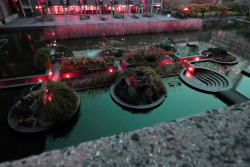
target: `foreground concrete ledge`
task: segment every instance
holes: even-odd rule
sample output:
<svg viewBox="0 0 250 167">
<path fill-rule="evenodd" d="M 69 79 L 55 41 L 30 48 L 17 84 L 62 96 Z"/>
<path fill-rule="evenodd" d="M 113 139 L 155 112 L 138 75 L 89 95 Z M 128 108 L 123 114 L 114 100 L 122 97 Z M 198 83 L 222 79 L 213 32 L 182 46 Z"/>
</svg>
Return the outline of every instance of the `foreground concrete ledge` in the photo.
<svg viewBox="0 0 250 167">
<path fill-rule="evenodd" d="M 94 141 L 84 143 L 61 150 L 57 150 L 15 161 L 2 163 L 0 167 L 8 167 L 15 166 L 22 167 L 45 166 L 43 167 L 53 166 L 57 167 L 66 166 L 82 167 L 87 166 L 188 166 L 227 166 L 244 167 L 250 166 L 250 101 L 217 110 L 208 111 L 198 115 L 189 117 L 166 123 L 161 123 L 151 127 L 145 128 L 132 132 L 124 133 L 114 136 L 104 138 Z"/>
</svg>

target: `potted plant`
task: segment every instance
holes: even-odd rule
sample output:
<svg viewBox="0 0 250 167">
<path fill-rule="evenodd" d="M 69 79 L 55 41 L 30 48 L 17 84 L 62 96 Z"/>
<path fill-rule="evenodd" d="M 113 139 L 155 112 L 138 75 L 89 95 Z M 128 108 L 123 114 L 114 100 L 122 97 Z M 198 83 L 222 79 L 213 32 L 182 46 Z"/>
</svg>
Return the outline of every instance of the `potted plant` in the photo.
<svg viewBox="0 0 250 167">
<path fill-rule="evenodd" d="M 34 65 L 36 68 L 43 69 L 51 68 L 51 49 L 48 47 L 42 47 L 44 48 L 40 48 L 36 51 L 34 61 Z"/>
<path fill-rule="evenodd" d="M 80 99 L 78 94 L 70 88 L 63 83 L 54 82 L 50 81 L 46 85 L 44 89 L 31 92 L 26 96 L 21 98 L 11 109 L 8 115 L 8 122 L 11 128 L 17 131 L 27 133 L 41 132 L 53 128 L 62 124 L 69 120 L 78 110 L 80 103 Z"/>
</svg>

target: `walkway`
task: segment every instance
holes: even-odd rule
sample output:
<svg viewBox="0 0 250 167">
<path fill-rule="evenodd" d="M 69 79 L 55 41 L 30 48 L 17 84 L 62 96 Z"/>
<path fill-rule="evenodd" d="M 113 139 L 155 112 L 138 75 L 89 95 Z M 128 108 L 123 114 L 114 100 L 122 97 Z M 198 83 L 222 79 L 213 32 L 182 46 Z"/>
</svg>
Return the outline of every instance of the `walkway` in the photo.
<svg viewBox="0 0 250 167">
<path fill-rule="evenodd" d="M 110 14 L 108 15 L 102 15 L 102 17 L 108 18 L 107 21 L 102 21 L 99 19 L 100 15 L 90 15 L 90 20 L 80 20 L 79 16 L 78 15 L 70 16 L 54 16 L 55 20 L 56 21 L 53 21 L 35 22 L 35 17 L 21 17 L 9 23 L 3 25 L 0 29 L 13 29 L 19 28 L 17 29 L 26 28 L 39 28 L 52 26 L 67 25 L 76 25 L 88 23 L 103 23 L 107 22 L 112 23 L 125 22 L 123 21 L 130 22 L 146 21 L 153 20 L 178 20 L 178 19 L 158 14 L 160 15 L 155 14 L 154 17 L 150 18 L 146 17 L 143 17 L 139 14 L 135 14 L 141 18 L 137 19 L 133 19 L 130 14 L 125 14 L 125 18 L 123 19 L 116 19 Z"/>
<path fill-rule="evenodd" d="M 217 92 L 216 94 L 220 100 L 221 99 L 224 102 L 229 105 L 231 105 L 244 102 L 248 101 L 249 99 L 234 89 L 229 89 L 229 90 Z"/>
</svg>

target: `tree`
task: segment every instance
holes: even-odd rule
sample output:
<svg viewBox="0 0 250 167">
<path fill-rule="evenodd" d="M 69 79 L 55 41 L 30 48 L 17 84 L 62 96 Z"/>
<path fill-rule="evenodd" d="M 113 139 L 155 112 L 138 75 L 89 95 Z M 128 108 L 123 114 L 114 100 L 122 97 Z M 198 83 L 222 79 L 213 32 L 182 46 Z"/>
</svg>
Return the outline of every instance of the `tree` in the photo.
<svg viewBox="0 0 250 167">
<path fill-rule="evenodd" d="M 190 3 L 193 4 L 198 4 L 211 3 L 214 1 L 212 0 L 190 0 Z"/>
<path fill-rule="evenodd" d="M 209 7 L 208 11 L 209 9 L 209 18 L 210 16 L 212 11 L 218 11 L 220 9 L 220 5 L 216 4 L 210 4 Z"/>
</svg>

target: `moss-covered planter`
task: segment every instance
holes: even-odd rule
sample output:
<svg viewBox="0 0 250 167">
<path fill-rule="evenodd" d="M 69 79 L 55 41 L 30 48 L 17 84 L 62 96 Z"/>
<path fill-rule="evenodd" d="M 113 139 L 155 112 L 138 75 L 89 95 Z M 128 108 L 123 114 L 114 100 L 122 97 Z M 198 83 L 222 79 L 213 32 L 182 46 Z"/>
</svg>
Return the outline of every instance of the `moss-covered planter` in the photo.
<svg viewBox="0 0 250 167">
<path fill-rule="evenodd" d="M 199 54 L 204 56 L 210 61 L 216 63 L 228 65 L 233 65 L 238 63 L 239 61 L 236 56 L 235 57 L 232 53 L 228 52 L 216 54 L 214 54 L 208 50 L 201 50 L 199 53 Z"/>
<path fill-rule="evenodd" d="M 165 98 L 166 93 L 166 89 L 163 83 L 162 82 L 160 77 L 152 68 L 148 67 L 139 67 L 135 69 L 128 69 L 124 72 L 122 77 L 116 82 L 112 85 L 110 91 L 111 95 L 115 102 L 122 106 L 123 107 L 128 108 L 134 110 L 148 110 L 153 108 L 156 107 L 162 103 Z"/>
<path fill-rule="evenodd" d="M 74 107 L 74 111 L 65 119 L 57 123 L 45 122 L 42 121 L 36 118 L 34 118 L 26 119 L 27 122 L 22 122 L 25 123 L 24 126 L 20 125 L 21 124 L 16 123 L 13 117 L 13 112 L 15 107 L 19 107 L 19 105 L 22 105 L 22 101 L 20 100 L 13 106 L 12 107 L 8 115 L 8 123 L 10 127 L 14 130 L 18 132 L 25 133 L 36 133 L 50 130 L 63 124 L 70 120 L 79 110 L 80 102 L 80 97 L 78 93 L 74 91 L 75 96 L 76 94 L 77 99 Z M 30 105 L 32 106 L 34 103 L 34 102 Z M 25 98 L 28 96 L 24 97 Z M 26 123 L 26 127 L 25 125 Z"/>
<path fill-rule="evenodd" d="M 34 66 L 38 69 L 43 70 L 47 69 L 51 67 L 51 49 L 48 47 L 42 47 L 44 48 L 40 48 L 36 51 L 34 61 Z"/>
<path fill-rule="evenodd" d="M 149 104 L 143 105 L 135 105 L 127 103 L 122 100 L 115 94 L 114 90 L 117 85 L 121 80 L 121 79 L 119 80 L 115 83 L 111 85 L 110 90 L 110 94 L 112 98 L 114 101 L 115 102 L 122 107 L 123 107 L 130 110 L 143 110 L 147 111 L 155 108 L 162 104 L 165 99 L 166 95 L 165 94 L 161 96 L 160 97 L 159 99 Z"/>
</svg>

